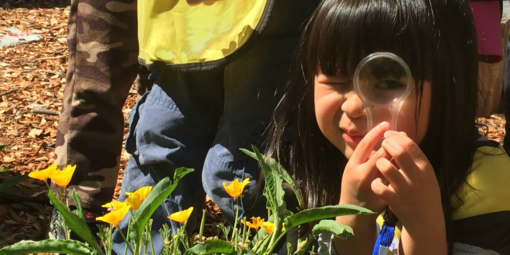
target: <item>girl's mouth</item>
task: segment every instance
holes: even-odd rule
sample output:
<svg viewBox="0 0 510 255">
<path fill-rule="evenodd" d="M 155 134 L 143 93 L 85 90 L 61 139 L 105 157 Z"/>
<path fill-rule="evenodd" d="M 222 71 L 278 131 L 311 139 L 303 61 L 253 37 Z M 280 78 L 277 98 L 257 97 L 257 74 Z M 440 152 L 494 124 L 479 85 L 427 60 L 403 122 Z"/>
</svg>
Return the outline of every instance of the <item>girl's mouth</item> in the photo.
<svg viewBox="0 0 510 255">
<path fill-rule="evenodd" d="M 345 141 L 347 143 L 354 146 L 358 145 L 363 138 L 364 136 L 356 134 L 349 134 L 345 132 L 342 135 L 342 137 Z"/>
</svg>

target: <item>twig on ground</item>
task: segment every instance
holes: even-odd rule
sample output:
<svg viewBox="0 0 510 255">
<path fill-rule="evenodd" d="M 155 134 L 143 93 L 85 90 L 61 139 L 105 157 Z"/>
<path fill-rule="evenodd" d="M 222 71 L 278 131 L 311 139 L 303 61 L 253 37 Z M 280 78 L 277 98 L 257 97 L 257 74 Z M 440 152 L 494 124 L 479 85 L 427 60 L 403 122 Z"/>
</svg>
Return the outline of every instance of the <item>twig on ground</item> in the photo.
<svg viewBox="0 0 510 255">
<path fill-rule="evenodd" d="M 19 89 L 17 88 L 4 92 L 0 93 L 0 96 L 2 96 L 10 94 L 15 92 Z"/>
<path fill-rule="evenodd" d="M 52 70 L 40 69 L 35 71 L 50 73 L 51 74 L 58 75 L 62 75 L 62 73 L 60 72 L 54 71 Z"/>
<path fill-rule="evenodd" d="M 31 111 L 32 113 L 41 114 L 55 115 L 59 116 L 61 114 L 57 111 L 43 109 L 37 108 L 36 109 L 32 109 Z"/>
<path fill-rule="evenodd" d="M 58 56 L 54 57 L 50 57 L 40 58 L 34 59 L 31 61 L 40 61 L 44 60 L 59 59 L 65 58 L 68 56 Z"/>
</svg>

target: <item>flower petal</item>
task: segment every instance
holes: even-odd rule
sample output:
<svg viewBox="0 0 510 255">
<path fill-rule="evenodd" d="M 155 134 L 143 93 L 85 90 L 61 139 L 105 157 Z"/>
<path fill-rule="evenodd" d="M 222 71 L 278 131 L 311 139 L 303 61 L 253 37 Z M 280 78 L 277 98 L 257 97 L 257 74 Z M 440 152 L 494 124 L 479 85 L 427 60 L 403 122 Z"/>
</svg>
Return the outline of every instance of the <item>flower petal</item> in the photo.
<svg viewBox="0 0 510 255">
<path fill-rule="evenodd" d="M 244 189 L 244 187 L 248 184 L 250 179 L 248 178 L 246 178 L 242 183 L 237 179 L 236 179 L 228 185 L 224 181 L 223 184 L 224 188 L 228 195 L 234 198 L 238 198 L 242 193 Z"/>
<path fill-rule="evenodd" d="M 44 181 L 48 179 L 51 175 L 57 168 L 57 165 L 54 164 L 43 170 L 35 171 L 34 171 L 28 174 L 29 177 L 40 180 Z"/>
<path fill-rule="evenodd" d="M 76 168 L 76 165 L 73 166 L 69 165 L 62 170 L 55 170 L 50 176 L 50 177 L 58 186 L 62 187 L 66 187 L 70 182 Z"/>
<path fill-rule="evenodd" d="M 146 187 L 142 187 L 133 193 L 137 193 L 139 194 L 140 202 L 143 202 L 150 192 L 152 188 L 152 186 L 144 186 Z"/>
<path fill-rule="evenodd" d="M 110 210 L 117 210 L 121 209 L 126 206 L 127 206 L 127 204 L 123 202 L 117 201 L 112 201 L 112 202 L 102 205 L 102 207 L 107 208 Z"/>
<path fill-rule="evenodd" d="M 116 226 L 120 223 L 127 213 L 130 207 L 128 206 L 126 206 L 118 210 L 113 211 L 101 217 L 97 217 L 96 220 L 98 221 L 102 221 Z"/>
<path fill-rule="evenodd" d="M 193 208 L 194 207 L 191 207 L 186 210 L 176 212 L 167 217 L 170 219 L 177 222 L 182 223 L 189 219 L 190 215 L 192 214 Z"/>
<path fill-rule="evenodd" d="M 264 229 L 268 234 L 271 234 L 274 230 L 274 224 L 270 222 L 263 222 L 260 227 Z"/>
<path fill-rule="evenodd" d="M 126 192 L 126 195 L 128 195 L 124 202 L 128 205 L 134 210 L 137 210 L 140 206 L 141 204 L 140 197 L 139 193 L 134 193 L 136 192 L 130 193 L 132 192 Z"/>
</svg>

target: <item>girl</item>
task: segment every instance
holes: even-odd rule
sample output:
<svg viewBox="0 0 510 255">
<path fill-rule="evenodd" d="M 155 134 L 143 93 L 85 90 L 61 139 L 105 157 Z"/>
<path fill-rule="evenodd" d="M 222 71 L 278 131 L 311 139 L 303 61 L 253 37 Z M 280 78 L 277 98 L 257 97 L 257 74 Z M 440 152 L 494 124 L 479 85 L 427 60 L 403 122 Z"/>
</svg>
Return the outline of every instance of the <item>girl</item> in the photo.
<svg viewBox="0 0 510 255">
<path fill-rule="evenodd" d="M 477 52 L 476 37 L 470 10 L 467 1 L 451 0 L 324 0 L 314 13 L 301 39 L 294 76 L 276 110 L 269 138 L 267 154 L 274 156 L 294 175 L 300 184 L 303 203 L 309 208 L 338 203 L 359 205 L 380 213 L 388 206 L 400 220 L 401 232 L 393 245 L 393 254 L 459 254 L 463 251 L 473 254 L 510 254 L 510 189 L 505 180 L 510 180 L 510 161 L 502 148 L 487 141 L 481 142 L 474 126 L 477 94 Z M 388 131 L 389 124 L 384 122 L 371 130 L 367 130 L 367 116 L 360 99 L 353 90 L 352 81 L 354 70 L 362 58 L 373 52 L 391 52 L 403 58 L 410 67 L 414 81 L 414 88 L 400 110 L 396 131 Z M 342 254 L 371 254 L 376 237 L 376 216 L 339 216 L 336 221 L 352 226 L 355 236 L 347 241 L 332 239 L 333 247 Z M 375 144 L 383 138 L 380 149 L 374 150 Z"/>
</svg>

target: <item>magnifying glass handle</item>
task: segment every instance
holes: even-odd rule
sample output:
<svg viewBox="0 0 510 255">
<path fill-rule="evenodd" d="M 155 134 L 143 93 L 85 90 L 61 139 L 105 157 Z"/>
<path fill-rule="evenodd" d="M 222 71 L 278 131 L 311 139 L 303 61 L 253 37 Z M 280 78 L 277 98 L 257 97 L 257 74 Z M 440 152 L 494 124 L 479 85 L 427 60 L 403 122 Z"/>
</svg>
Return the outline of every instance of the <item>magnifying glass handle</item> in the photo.
<svg viewBox="0 0 510 255">
<path fill-rule="evenodd" d="M 370 130 L 383 121 L 374 121 L 374 117 L 376 116 L 373 116 L 378 114 L 373 112 L 376 110 L 381 110 L 383 109 L 388 111 L 390 115 L 390 118 L 386 120 L 388 121 L 390 125 L 390 129 L 388 130 L 397 130 L 397 122 L 399 110 L 399 108 L 392 108 L 394 109 L 386 108 L 381 108 L 375 109 L 372 107 L 367 107 L 367 112 L 366 110 L 367 116 L 367 120 L 368 130 Z"/>
</svg>

